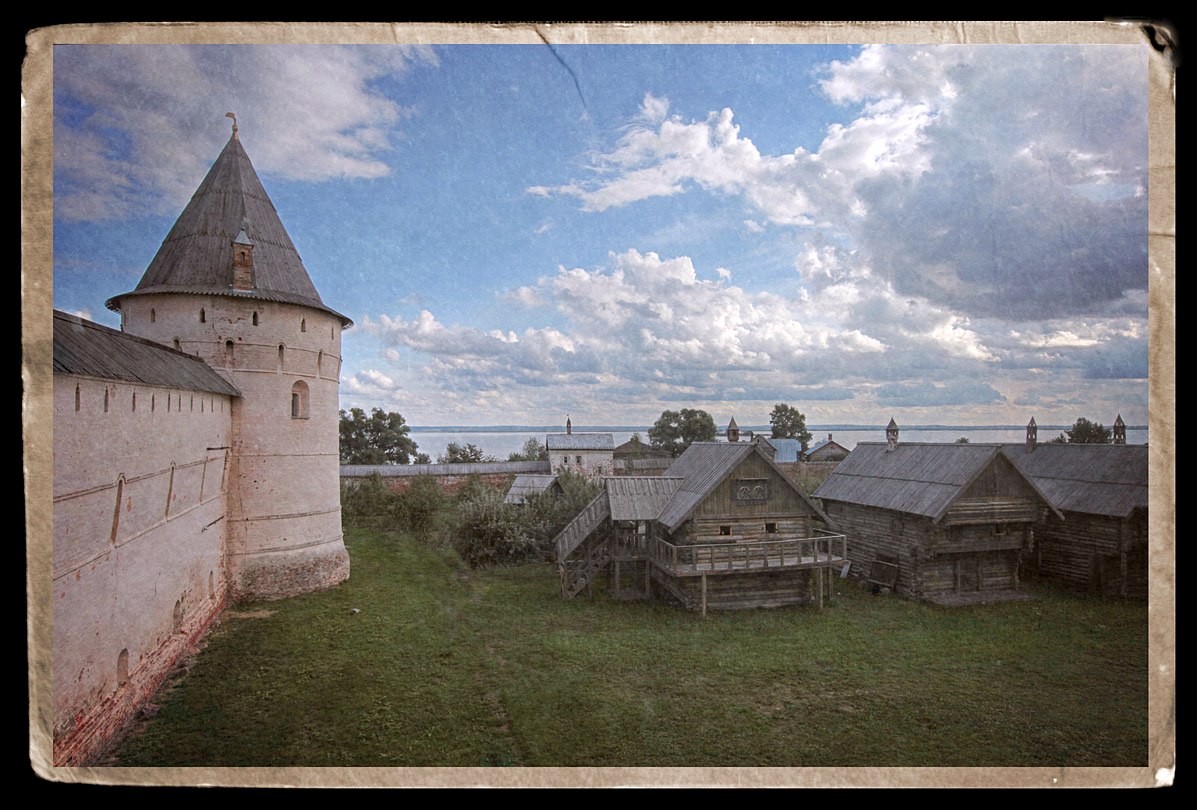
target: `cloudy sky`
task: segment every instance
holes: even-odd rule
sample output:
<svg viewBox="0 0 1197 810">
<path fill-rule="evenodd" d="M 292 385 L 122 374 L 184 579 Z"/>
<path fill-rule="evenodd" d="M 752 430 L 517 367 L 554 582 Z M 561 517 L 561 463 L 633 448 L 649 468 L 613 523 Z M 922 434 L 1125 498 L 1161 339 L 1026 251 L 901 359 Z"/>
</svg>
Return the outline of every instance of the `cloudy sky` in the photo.
<svg viewBox="0 0 1197 810">
<path fill-rule="evenodd" d="M 569 412 L 576 424 L 646 424 L 666 409 L 704 407 L 720 422 L 763 423 L 775 401 L 795 404 L 814 423 L 912 424 L 1071 423 L 1080 415 L 1109 424 L 1119 411 L 1131 425 L 1147 422 L 1147 51 L 1145 46 L 435 46 L 56 46 L 54 306 L 116 326 L 103 300 L 133 287 L 230 134 L 226 111 L 237 112 L 242 140 L 325 302 L 357 322 L 343 340 L 342 405 L 398 409 L 411 424 L 555 424 Z"/>
</svg>

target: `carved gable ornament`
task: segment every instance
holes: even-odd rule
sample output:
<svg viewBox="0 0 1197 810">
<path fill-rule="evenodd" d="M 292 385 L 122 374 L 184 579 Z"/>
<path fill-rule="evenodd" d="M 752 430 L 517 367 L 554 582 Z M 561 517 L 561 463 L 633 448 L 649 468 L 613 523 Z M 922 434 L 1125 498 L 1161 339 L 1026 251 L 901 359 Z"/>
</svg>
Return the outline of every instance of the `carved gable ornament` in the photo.
<svg viewBox="0 0 1197 810">
<path fill-rule="evenodd" d="M 760 479 L 736 479 L 733 484 L 733 500 L 742 503 L 748 503 L 767 502 L 770 498 L 771 493 L 770 489 L 771 481 L 765 477 Z"/>
</svg>

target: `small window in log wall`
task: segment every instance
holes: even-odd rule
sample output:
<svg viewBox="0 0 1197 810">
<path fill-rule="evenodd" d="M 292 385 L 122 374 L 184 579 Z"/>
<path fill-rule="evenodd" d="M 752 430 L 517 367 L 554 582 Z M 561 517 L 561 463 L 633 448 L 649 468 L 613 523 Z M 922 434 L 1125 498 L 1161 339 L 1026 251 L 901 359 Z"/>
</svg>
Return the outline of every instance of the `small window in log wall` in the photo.
<svg viewBox="0 0 1197 810">
<path fill-rule="evenodd" d="M 731 536 L 731 525 L 721 525 L 719 528 L 719 534 L 722 536 Z"/>
<path fill-rule="evenodd" d="M 777 524 L 774 522 L 769 522 L 765 524 L 765 529 L 766 533 L 777 533 Z"/>
</svg>

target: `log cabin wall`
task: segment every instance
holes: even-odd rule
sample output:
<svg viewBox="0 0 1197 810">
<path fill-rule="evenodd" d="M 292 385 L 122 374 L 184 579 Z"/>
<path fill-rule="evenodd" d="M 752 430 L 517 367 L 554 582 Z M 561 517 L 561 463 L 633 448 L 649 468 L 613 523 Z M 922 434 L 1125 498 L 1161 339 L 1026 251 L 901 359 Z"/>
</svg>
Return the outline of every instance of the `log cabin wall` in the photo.
<svg viewBox="0 0 1197 810">
<path fill-rule="evenodd" d="M 903 595 L 916 597 L 955 592 L 964 593 L 1016 589 L 1019 583 L 1018 569 L 1019 551 L 1029 538 L 1030 523 L 949 525 L 933 524 L 929 518 L 895 511 L 838 502 L 828 502 L 825 507 L 828 516 L 847 537 L 853 575 L 865 579 L 869 577 L 874 560 L 895 561 L 899 569 L 894 591 Z"/>
<path fill-rule="evenodd" d="M 1039 576 L 1044 580 L 1062 583 L 1079 590 L 1142 599 L 1148 595 L 1146 518 L 1140 511 L 1127 518 L 1066 512 L 1064 522 L 1051 515 L 1037 530 L 1035 555 Z"/>
<path fill-rule="evenodd" d="M 936 541 L 943 530 L 933 526 L 930 519 L 895 511 L 840 502 L 828 501 L 824 507 L 829 519 L 833 521 L 837 530 L 847 536 L 848 556 L 852 563 L 851 576 L 868 579 L 873 561 L 880 558 L 897 562 L 898 574 L 895 591 L 911 597 L 920 593 L 920 561 L 925 553 L 925 547 Z"/>
</svg>

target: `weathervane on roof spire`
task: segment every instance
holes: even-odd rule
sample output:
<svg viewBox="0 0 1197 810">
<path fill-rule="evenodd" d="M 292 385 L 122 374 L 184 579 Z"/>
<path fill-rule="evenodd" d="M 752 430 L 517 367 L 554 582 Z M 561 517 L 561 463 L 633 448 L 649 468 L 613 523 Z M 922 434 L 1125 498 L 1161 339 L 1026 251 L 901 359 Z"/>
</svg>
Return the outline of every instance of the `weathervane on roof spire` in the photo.
<svg viewBox="0 0 1197 810">
<path fill-rule="evenodd" d="M 237 141 L 238 137 L 238 127 L 235 113 L 231 112 L 226 112 L 226 117 L 232 119 L 233 122 L 232 127 L 232 138 Z"/>
</svg>

